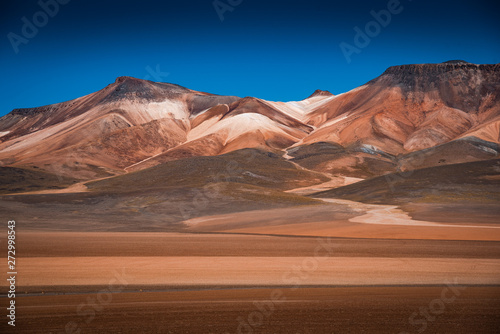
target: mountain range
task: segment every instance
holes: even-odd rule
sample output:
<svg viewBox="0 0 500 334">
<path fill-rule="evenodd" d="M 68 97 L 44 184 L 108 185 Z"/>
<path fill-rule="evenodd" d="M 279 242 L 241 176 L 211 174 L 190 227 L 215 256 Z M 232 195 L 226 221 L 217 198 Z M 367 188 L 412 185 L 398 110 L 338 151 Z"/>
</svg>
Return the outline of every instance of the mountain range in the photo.
<svg viewBox="0 0 500 334">
<path fill-rule="evenodd" d="M 147 189 L 194 187 L 200 190 L 217 172 L 239 187 L 262 187 L 280 192 L 279 198 L 309 202 L 306 198 L 291 197 L 337 188 L 361 181 L 360 185 L 378 177 L 395 180 L 412 170 L 431 170 L 444 166 L 465 166 L 469 163 L 499 159 L 500 146 L 500 64 L 479 65 L 457 60 L 443 63 L 394 66 L 367 83 L 346 93 L 335 95 L 327 91 L 318 90 L 304 100 L 292 102 L 274 102 L 252 97 L 221 96 L 192 90 L 177 85 L 123 77 L 99 91 L 70 101 L 34 108 L 16 109 L 0 118 L 0 158 L 3 194 L 64 188 L 75 184 L 85 184 L 86 190 L 117 191 L 135 191 Z M 303 192 L 282 193 L 303 186 Z M 339 190 L 335 194 L 359 197 Z M 462 167 L 456 167 L 457 175 L 465 173 Z M 496 173 L 494 164 L 487 173 Z M 227 166 L 237 166 L 234 171 Z"/>
</svg>

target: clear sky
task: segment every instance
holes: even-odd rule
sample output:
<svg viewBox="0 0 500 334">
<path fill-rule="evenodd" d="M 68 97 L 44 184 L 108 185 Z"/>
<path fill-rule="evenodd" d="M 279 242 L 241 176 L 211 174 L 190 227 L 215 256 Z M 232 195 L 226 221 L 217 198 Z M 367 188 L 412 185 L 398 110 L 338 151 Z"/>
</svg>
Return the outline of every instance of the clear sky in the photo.
<svg viewBox="0 0 500 334">
<path fill-rule="evenodd" d="M 97 91 L 124 75 L 179 84 L 192 89 L 223 95 L 252 96 L 277 101 L 302 100 L 319 88 L 337 94 L 350 90 L 378 76 L 389 66 L 413 63 L 433 63 L 456 59 L 477 63 L 500 63 L 500 30 L 498 1 L 471 0 L 461 1 L 444 1 L 402 0 L 364 1 L 348 0 L 340 2 L 321 0 L 294 1 L 290 0 L 216 0 L 217 11 L 212 0 L 140 1 L 64 0 L 55 9 L 54 0 L 2 1 L 0 10 L 2 35 L 0 51 L 1 85 L 0 116 L 20 107 L 33 107 L 65 101 Z M 371 11 L 379 12 L 389 8 L 393 12 L 379 18 L 383 24 L 375 23 Z M 368 24 L 370 39 L 356 38 L 356 26 L 364 35 Z"/>
</svg>

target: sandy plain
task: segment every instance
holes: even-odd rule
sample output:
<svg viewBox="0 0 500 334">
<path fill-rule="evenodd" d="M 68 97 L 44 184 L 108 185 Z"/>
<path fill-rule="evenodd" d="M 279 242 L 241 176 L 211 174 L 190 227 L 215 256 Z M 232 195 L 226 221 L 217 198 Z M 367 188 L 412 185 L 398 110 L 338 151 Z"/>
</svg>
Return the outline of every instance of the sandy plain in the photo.
<svg viewBox="0 0 500 334">
<path fill-rule="evenodd" d="M 280 289 L 270 288 L 122 293 L 102 296 L 99 303 L 99 294 L 80 294 L 18 298 L 18 333 L 208 333 L 277 333 L 281 334 L 382 333 L 467 333 L 497 333 L 500 317 L 498 309 L 500 298 L 500 287 L 470 287 L 460 290 L 460 295 L 452 302 L 446 304 L 443 310 L 433 314 L 431 309 L 444 291 L 450 299 L 452 295 L 447 287 L 363 287 Z M 280 299 L 270 303 L 272 294 Z"/>
<path fill-rule="evenodd" d="M 352 238 L 266 235 L 219 232 L 163 233 L 26 231 L 18 233 L 19 264 L 17 309 L 18 333 L 330 333 L 416 333 L 425 326 L 428 333 L 493 333 L 500 320 L 500 242 L 484 240 L 428 240 L 423 237 L 408 239 Z M 418 312 L 422 309 L 439 306 L 443 291 L 459 290 L 457 298 L 426 318 Z M 12 332 L 2 323 L 2 332 Z M 432 225 L 412 228 L 433 229 Z M 447 299 L 454 295 L 444 292 Z M 364 228 L 375 225 L 359 224 Z M 1 302 L 8 300 L 2 295 Z"/>
<path fill-rule="evenodd" d="M 195 218 L 184 221 L 176 232 L 113 232 L 57 231 L 63 222 L 55 218 L 52 229 L 36 230 L 19 226 L 16 236 L 17 267 L 17 333 L 344 333 L 472 333 L 494 333 L 500 322 L 500 227 L 489 218 L 451 223 L 415 220 L 400 207 L 325 199 L 324 204 L 250 211 Z M 7 282 L 2 282 L 1 303 L 6 303 Z M 14 332 L 3 322 L 0 326 L 1 332 Z M 6 239 L 2 235 L 0 246 L 5 253 Z M 5 263 L 1 270 L 8 271 Z M 114 225 L 110 216 L 110 228 Z"/>
</svg>

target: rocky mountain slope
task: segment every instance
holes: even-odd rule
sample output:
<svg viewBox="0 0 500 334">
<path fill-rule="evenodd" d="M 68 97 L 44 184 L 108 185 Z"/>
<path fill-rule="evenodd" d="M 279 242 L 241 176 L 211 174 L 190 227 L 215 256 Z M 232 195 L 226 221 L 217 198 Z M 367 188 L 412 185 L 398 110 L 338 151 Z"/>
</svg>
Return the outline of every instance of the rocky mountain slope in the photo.
<svg viewBox="0 0 500 334">
<path fill-rule="evenodd" d="M 333 176 L 341 175 L 367 178 L 396 171 L 456 163 L 498 158 L 500 135 L 500 64 L 480 65 L 457 61 L 438 64 L 405 65 L 390 67 L 380 76 L 360 87 L 336 96 L 326 91 L 317 91 L 305 100 L 294 102 L 272 102 L 252 97 L 219 96 L 195 91 L 176 85 L 122 77 L 98 92 L 70 101 L 37 108 L 17 109 L 0 119 L 0 161 L 3 166 L 41 170 L 61 176 L 88 180 L 141 170 L 170 161 L 199 156 L 214 156 L 248 148 L 254 148 L 280 155 L 301 167 Z"/>
</svg>

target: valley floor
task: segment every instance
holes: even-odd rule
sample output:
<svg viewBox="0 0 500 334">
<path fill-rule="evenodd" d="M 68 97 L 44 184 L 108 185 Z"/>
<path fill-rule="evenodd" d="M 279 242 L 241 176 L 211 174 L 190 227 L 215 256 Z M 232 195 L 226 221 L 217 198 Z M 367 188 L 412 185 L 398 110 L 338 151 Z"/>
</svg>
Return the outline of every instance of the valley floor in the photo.
<svg viewBox="0 0 500 334">
<path fill-rule="evenodd" d="M 104 297 L 99 304 L 99 294 L 79 295 L 67 295 L 18 298 L 18 320 L 15 333 L 208 333 L 278 333 L 282 334 L 371 333 L 497 333 L 500 320 L 498 309 L 500 301 L 500 287 L 466 287 L 455 300 L 441 307 L 439 301 L 444 290 L 448 299 L 454 295 L 446 287 L 332 287 L 289 289 L 271 289 L 267 288 L 126 293 L 114 294 Z M 273 294 L 282 298 L 271 302 Z"/>
<path fill-rule="evenodd" d="M 284 235 L 259 235 L 257 231 L 250 233 L 191 231 L 187 233 L 129 232 L 70 232 L 19 230 L 17 236 L 18 264 L 16 333 L 78 333 L 137 333 L 416 333 L 424 329 L 430 333 L 494 333 L 500 323 L 500 229 L 487 229 L 490 236 L 474 239 L 473 227 L 447 226 L 446 230 L 463 229 L 464 240 L 456 240 L 458 234 L 440 232 L 430 233 L 435 226 L 399 226 L 403 228 L 412 228 L 413 238 L 385 238 L 372 235 L 373 224 L 342 222 L 359 225 L 359 237 Z M 15 332 L 4 323 L 0 324 L 1 332 Z M 426 237 L 436 233 L 442 233 L 440 239 Z M 2 307 L 9 300 L 2 294 Z M 250 229 L 253 225 L 247 222 L 245 226 Z M 233 215 L 235 224 L 239 215 Z"/>
</svg>

